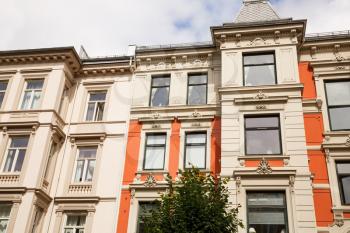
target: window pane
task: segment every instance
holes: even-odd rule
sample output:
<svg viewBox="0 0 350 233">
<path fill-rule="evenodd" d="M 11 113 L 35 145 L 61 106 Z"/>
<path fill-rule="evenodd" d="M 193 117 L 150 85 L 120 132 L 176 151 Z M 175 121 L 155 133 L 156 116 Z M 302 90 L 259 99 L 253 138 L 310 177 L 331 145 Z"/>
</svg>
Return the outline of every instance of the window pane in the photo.
<svg viewBox="0 0 350 233">
<path fill-rule="evenodd" d="M 280 210 L 277 209 L 273 210 L 268 210 L 261 208 L 250 208 L 248 216 L 250 225 L 251 224 L 265 224 L 280 225 L 284 225 L 285 223 L 285 216 L 284 209 Z"/>
<path fill-rule="evenodd" d="M 89 103 L 88 106 L 87 110 L 86 119 L 88 121 L 92 121 L 94 117 L 95 104 L 97 103 Z"/>
<path fill-rule="evenodd" d="M 143 203 L 139 203 L 138 218 L 138 222 L 137 233 L 143 233 L 144 231 L 144 224 L 143 217 L 148 216 L 149 216 L 152 210 L 159 208 L 159 206 L 157 203 L 145 202 L 141 202 Z"/>
<path fill-rule="evenodd" d="M 334 130 L 345 130 L 350 129 L 350 107 L 345 107 L 343 108 L 331 108 L 329 109 L 331 124 L 331 129 Z"/>
<path fill-rule="evenodd" d="M 162 147 L 152 147 L 146 149 L 145 160 L 144 165 L 144 169 L 163 169 L 164 167 L 164 148 Z"/>
<path fill-rule="evenodd" d="M 190 86 L 192 84 L 206 84 L 207 82 L 207 75 L 205 74 L 200 74 L 196 75 L 190 75 L 189 78 L 189 82 Z"/>
<path fill-rule="evenodd" d="M 186 140 L 187 144 L 200 143 L 206 143 L 206 134 L 187 134 L 186 136 Z"/>
<path fill-rule="evenodd" d="M 167 86 L 171 85 L 170 84 L 170 77 L 155 77 L 153 78 L 152 79 L 152 87 Z"/>
<path fill-rule="evenodd" d="M 350 176 L 346 177 L 345 177 L 341 179 L 342 188 L 343 190 L 343 194 L 344 204 L 350 204 Z"/>
<path fill-rule="evenodd" d="M 260 130 L 256 131 L 246 131 L 246 142 L 247 154 L 281 154 L 281 147 L 279 131 L 277 130 Z"/>
<path fill-rule="evenodd" d="M 0 91 L 5 91 L 7 88 L 7 81 L 1 81 L 0 84 Z"/>
<path fill-rule="evenodd" d="M 96 156 L 97 148 L 95 147 L 84 147 L 79 148 L 79 159 L 91 159 L 96 158 Z"/>
<path fill-rule="evenodd" d="M 259 55 L 244 55 L 244 65 L 252 65 L 261 64 L 274 63 L 274 55 L 272 54 L 263 54 Z"/>
<path fill-rule="evenodd" d="M 35 91 L 34 94 L 31 106 L 31 109 L 35 109 L 39 107 L 40 99 L 41 95 L 41 91 Z"/>
<path fill-rule="evenodd" d="M 0 204 L 0 218 L 8 218 L 10 215 L 11 210 L 12 206 L 13 205 L 7 204 Z"/>
<path fill-rule="evenodd" d="M 166 141 L 166 135 L 148 135 L 147 138 L 147 145 L 165 145 Z"/>
<path fill-rule="evenodd" d="M 193 166 L 199 168 L 205 168 L 205 155 L 206 153 L 205 148 L 206 150 L 205 146 L 186 146 L 186 156 L 185 167 L 187 168 L 191 168 L 193 164 Z"/>
<path fill-rule="evenodd" d="M 4 98 L 5 92 L 0 92 L 0 108 L 2 104 Z"/>
<path fill-rule="evenodd" d="M 350 81 L 340 82 L 330 82 L 326 83 L 327 95 L 328 103 L 330 106 L 333 105 L 350 105 Z"/>
<path fill-rule="evenodd" d="M 86 179 L 84 180 L 88 181 L 92 181 L 94 171 L 95 167 L 95 165 L 96 161 L 94 160 L 90 160 L 88 163 L 88 165 L 86 175 Z"/>
<path fill-rule="evenodd" d="M 65 229 L 64 233 L 74 233 L 74 229 L 72 228 L 65 228 Z"/>
<path fill-rule="evenodd" d="M 260 128 L 275 127 L 279 127 L 279 117 L 246 117 L 245 120 L 246 128 Z"/>
<path fill-rule="evenodd" d="M 26 89 L 42 89 L 43 85 L 43 80 L 29 80 L 27 81 L 27 85 Z"/>
<path fill-rule="evenodd" d="M 275 70 L 275 66 L 273 65 L 264 65 L 262 66 L 252 66 L 244 67 L 245 85 L 246 86 L 252 86 L 267 85 L 276 84 Z"/>
<path fill-rule="evenodd" d="M 4 172 L 9 172 L 11 171 L 14 160 L 14 155 L 15 157 L 16 150 L 14 150 L 10 149 L 9 151 L 8 149 L 8 153 L 4 167 Z"/>
<path fill-rule="evenodd" d="M 193 105 L 206 104 L 207 92 L 206 94 L 207 90 L 206 85 L 200 85 L 196 86 L 189 86 L 188 92 L 189 90 L 188 99 L 188 103 L 189 105 Z"/>
<path fill-rule="evenodd" d="M 13 137 L 11 141 L 11 148 L 26 147 L 27 147 L 28 143 L 28 137 Z"/>
<path fill-rule="evenodd" d="M 84 160 L 81 160 L 77 161 L 75 176 L 74 181 L 76 182 L 80 182 L 82 181 L 83 171 L 84 164 Z"/>
<path fill-rule="evenodd" d="M 286 196 L 282 193 L 249 193 L 248 196 L 248 205 L 250 206 L 252 205 L 257 206 L 261 205 L 262 206 L 284 206 L 284 196 Z"/>
<path fill-rule="evenodd" d="M 151 102 L 151 106 L 167 106 L 169 101 L 169 87 L 165 87 L 161 88 L 154 88 L 152 89 Z"/>
<path fill-rule="evenodd" d="M 97 103 L 96 117 L 95 117 L 97 121 L 101 121 L 103 118 L 104 107 L 105 103 L 104 102 L 101 102 Z"/>
<path fill-rule="evenodd" d="M 105 101 L 106 97 L 106 92 L 97 92 L 93 93 L 90 93 L 90 101 Z"/>
<path fill-rule="evenodd" d="M 22 167 L 26 151 L 25 149 L 20 149 L 22 150 L 19 150 L 17 159 L 14 170 L 16 172 L 20 172 Z"/>
<path fill-rule="evenodd" d="M 29 102 L 31 98 L 32 92 L 30 91 L 26 91 L 24 94 L 22 102 L 21 109 L 29 109 L 30 105 L 30 102 Z"/>
<path fill-rule="evenodd" d="M 338 174 L 350 174 L 350 163 L 338 163 L 337 166 L 337 170 Z"/>
</svg>

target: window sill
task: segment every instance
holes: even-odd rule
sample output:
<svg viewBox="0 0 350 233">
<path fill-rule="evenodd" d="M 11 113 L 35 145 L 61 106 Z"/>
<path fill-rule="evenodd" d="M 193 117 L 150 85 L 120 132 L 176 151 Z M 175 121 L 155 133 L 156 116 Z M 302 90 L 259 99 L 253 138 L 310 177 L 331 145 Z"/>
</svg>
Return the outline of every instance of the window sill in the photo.
<svg viewBox="0 0 350 233">
<path fill-rule="evenodd" d="M 89 183 L 74 183 L 69 185 L 68 192 L 71 194 L 87 194 L 91 193 L 92 189 L 92 184 L 91 182 Z"/>
<path fill-rule="evenodd" d="M 142 171 L 138 171 L 135 173 L 136 175 L 141 174 L 141 175 L 144 174 L 151 174 L 149 173 L 156 174 L 166 174 L 170 173 L 166 170 L 140 170 Z"/>
<path fill-rule="evenodd" d="M 0 175 L 0 183 L 3 184 L 12 184 L 17 183 L 19 182 L 20 174 L 21 173 L 3 173 L 1 174 Z"/>
</svg>

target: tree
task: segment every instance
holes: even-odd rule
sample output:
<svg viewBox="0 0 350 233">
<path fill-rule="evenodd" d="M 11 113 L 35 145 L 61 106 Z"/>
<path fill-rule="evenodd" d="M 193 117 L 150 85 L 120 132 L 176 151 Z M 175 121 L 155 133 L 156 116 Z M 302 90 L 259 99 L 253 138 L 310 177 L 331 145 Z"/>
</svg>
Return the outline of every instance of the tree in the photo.
<svg viewBox="0 0 350 233">
<path fill-rule="evenodd" d="M 202 175 L 198 169 L 193 168 L 183 172 L 179 181 L 174 182 L 171 177 L 168 177 L 169 189 L 167 192 L 161 195 L 161 199 L 157 203 L 160 207 L 150 211 L 150 213 L 141 217 L 144 224 L 145 233 L 234 233 L 238 232 L 238 228 L 243 226 L 242 222 L 237 218 L 238 208 L 230 208 L 228 200 L 229 194 L 228 190 L 226 186 L 228 179 L 217 178 L 212 175 Z"/>
</svg>

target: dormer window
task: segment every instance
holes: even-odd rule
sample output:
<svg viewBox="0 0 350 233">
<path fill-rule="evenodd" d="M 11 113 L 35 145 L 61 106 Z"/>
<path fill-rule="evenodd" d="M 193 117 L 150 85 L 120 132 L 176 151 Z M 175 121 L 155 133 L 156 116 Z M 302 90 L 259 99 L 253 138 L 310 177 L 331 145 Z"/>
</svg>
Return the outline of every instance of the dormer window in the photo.
<svg viewBox="0 0 350 233">
<path fill-rule="evenodd" d="M 273 85 L 277 83 L 276 77 L 275 58 L 274 53 L 262 53 L 258 54 L 247 54 L 243 55 L 244 83 L 245 86 L 254 86 L 269 85 Z"/>
</svg>

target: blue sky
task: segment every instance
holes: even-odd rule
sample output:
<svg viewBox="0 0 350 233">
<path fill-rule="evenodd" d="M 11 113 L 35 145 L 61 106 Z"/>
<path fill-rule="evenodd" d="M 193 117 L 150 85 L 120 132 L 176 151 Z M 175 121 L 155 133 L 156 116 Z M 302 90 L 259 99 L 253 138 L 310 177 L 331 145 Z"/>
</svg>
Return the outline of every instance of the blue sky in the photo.
<svg viewBox="0 0 350 233">
<path fill-rule="evenodd" d="M 147 45 L 202 41 L 210 40 L 209 26 L 219 25 L 225 22 L 232 22 L 241 6 L 243 0 L 58 0 L 2 0 L 0 11 L 0 28 L 1 32 L 0 50 L 22 49 L 61 46 L 74 46 L 78 49 L 82 44 L 91 56 L 102 56 L 126 53 L 128 44 Z M 278 13 L 283 17 L 292 17 L 296 19 L 308 19 L 307 32 L 323 32 L 350 29 L 350 0 L 270 0 Z"/>
</svg>

